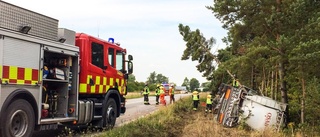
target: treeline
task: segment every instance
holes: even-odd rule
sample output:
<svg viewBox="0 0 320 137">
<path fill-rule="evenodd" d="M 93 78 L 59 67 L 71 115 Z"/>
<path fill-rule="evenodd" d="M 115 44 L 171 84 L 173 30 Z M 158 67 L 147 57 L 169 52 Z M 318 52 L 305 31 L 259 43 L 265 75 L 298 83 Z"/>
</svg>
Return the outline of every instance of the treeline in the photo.
<svg viewBox="0 0 320 137">
<path fill-rule="evenodd" d="M 227 47 L 216 52 L 218 54 L 213 54 L 212 47 L 215 43 L 215 38 L 206 39 L 198 29 L 192 31 L 188 25 L 179 24 L 179 31 L 186 43 L 186 48 L 181 59 L 185 61 L 189 59 L 200 62 L 196 67 L 212 84 L 212 89 L 216 89 L 221 83 L 229 83 L 232 79 L 232 75 L 236 75 L 241 84 L 260 91 L 263 95 L 288 104 L 287 111 L 287 123 L 291 122 L 302 129 L 308 130 L 312 128 L 304 128 L 310 126 L 319 128 L 320 122 L 320 51 L 320 42 L 319 38 L 320 30 L 320 2 L 313 0 L 254 0 L 250 1 L 234 0 L 214 0 L 213 6 L 206 6 L 214 15 L 218 19 L 223 23 L 223 28 L 228 29 L 228 34 L 223 40 L 227 45 Z M 216 68 L 214 64 L 220 64 Z"/>
<path fill-rule="evenodd" d="M 132 92 L 141 91 L 144 89 L 146 83 L 148 83 L 148 86 L 151 91 L 153 91 L 155 90 L 157 85 L 163 83 L 167 83 L 172 84 L 175 86 L 180 86 L 180 85 L 177 84 L 173 82 L 169 82 L 169 77 L 167 77 L 162 74 L 158 74 L 154 71 L 155 72 L 150 73 L 149 77 L 147 78 L 146 82 L 138 82 L 133 74 L 129 75 L 128 84 L 128 92 Z M 209 91 L 210 89 L 210 82 L 202 83 L 201 87 L 204 89 L 200 90 L 200 85 L 199 81 L 195 78 L 191 78 L 190 80 L 186 77 L 185 77 L 183 82 L 181 86 L 182 86 L 186 86 L 187 90 L 190 91 L 196 90 L 201 91 Z"/>
</svg>

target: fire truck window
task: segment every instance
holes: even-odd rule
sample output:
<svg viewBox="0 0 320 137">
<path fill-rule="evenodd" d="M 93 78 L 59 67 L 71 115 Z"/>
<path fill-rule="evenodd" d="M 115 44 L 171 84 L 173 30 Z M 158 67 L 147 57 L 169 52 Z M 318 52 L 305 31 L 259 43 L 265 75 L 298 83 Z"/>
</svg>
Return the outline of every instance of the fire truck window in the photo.
<svg viewBox="0 0 320 137">
<path fill-rule="evenodd" d="M 96 43 L 92 43 L 92 64 L 98 67 L 102 68 L 104 67 L 103 52 L 103 45 Z"/>
<path fill-rule="evenodd" d="M 116 55 L 116 69 L 122 72 L 123 72 L 124 68 L 122 67 L 124 67 L 123 62 L 124 64 L 123 59 L 123 53 L 121 51 L 117 50 Z"/>
<path fill-rule="evenodd" d="M 115 65 L 114 60 L 115 56 L 114 49 L 113 48 L 109 48 L 108 51 L 108 60 L 110 65 L 115 68 Z"/>
</svg>

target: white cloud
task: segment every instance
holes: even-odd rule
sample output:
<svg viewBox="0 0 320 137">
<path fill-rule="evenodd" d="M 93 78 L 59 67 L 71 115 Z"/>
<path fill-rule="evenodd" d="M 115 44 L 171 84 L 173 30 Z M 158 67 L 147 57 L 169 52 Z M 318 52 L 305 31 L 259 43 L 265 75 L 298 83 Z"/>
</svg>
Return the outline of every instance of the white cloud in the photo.
<svg viewBox="0 0 320 137">
<path fill-rule="evenodd" d="M 112 37 L 127 49 L 128 53 L 134 55 L 134 74 L 138 81 L 146 81 L 151 72 L 155 71 L 157 73 L 169 77 L 170 82 L 174 82 L 180 85 L 186 76 L 189 79 L 194 78 L 198 79 L 201 83 L 206 81 L 202 74 L 196 70 L 196 66 L 197 62 L 185 61 L 180 60 L 185 48 L 185 43 L 178 31 L 178 24 L 181 23 L 185 25 L 189 25 L 192 30 L 200 29 L 206 38 L 213 37 L 217 39 L 217 44 L 221 49 L 225 45 L 220 41 L 226 35 L 226 31 L 221 28 L 222 25 L 205 6 L 214 4 L 212 0 L 129 0 L 94 0 L 90 1 L 78 0 L 57 0 L 53 1 L 35 0 L 3 0 L 8 2 L 54 18 L 59 20 L 59 27 L 71 29 L 78 32 L 82 32 L 105 39 Z"/>
</svg>

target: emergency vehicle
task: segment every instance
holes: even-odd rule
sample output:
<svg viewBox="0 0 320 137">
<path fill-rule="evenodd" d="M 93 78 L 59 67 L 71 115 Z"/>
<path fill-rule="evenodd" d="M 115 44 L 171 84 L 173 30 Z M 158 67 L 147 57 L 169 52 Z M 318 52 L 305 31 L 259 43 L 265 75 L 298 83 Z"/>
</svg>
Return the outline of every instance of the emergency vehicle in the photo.
<svg viewBox="0 0 320 137">
<path fill-rule="evenodd" d="M 218 94 L 221 96 L 219 102 L 215 108 L 215 112 L 217 112 L 216 118 L 219 123 L 226 127 L 234 127 L 238 125 L 242 121 L 246 124 L 253 129 L 258 130 L 263 130 L 267 128 L 272 128 L 275 130 L 279 131 L 283 125 L 285 120 L 285 112 L 287 104 L 279 102 L 267 97 L 258 94 L 258 92 L 247 87 L 242 85 L 241 87 L 237 88 L 231 86 L 226 84 L 221 84 Z"/>
<path fill-rule="evenodd" d="M 126 50 L 115 43 L 113 38 L 108 39 L 108 41 L 101 39 L 82 33 L 77 33 L 71 30 L 58 28 L 58 20 L 11 4 L 0 0 L 0 137 L 10 137 L 14 136 L 25 137 L 32 136 L 34 130 L 42 130 L 57 129 L 60 124 L 71 126 L 74 125 L 86 125 L 91 124 L 96 127 L 105 128 L 112 128 L 115 124 L 116 118 L 126 111 L 124 94 L 125 96 L 127 92 L 127 83 L 128 75 L 133 72 L 132 56 L 130 54 L 126 60 Z"/>
<path fill-rule="evenodd" d="M 164 81 L 161 85 L 164 87 L 164 91 L 166 96 L 169 95 L 170 84 L 169 84 L 165 82 Z"/>
</svg>

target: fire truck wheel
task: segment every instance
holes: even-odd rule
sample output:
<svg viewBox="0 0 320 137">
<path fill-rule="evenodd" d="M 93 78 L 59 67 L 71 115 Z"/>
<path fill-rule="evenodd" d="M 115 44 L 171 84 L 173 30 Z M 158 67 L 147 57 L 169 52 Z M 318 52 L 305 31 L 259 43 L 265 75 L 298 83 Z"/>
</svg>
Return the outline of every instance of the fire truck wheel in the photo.
<svg viewBox="0 0 320 137">
<path fill-rule="evenodd" d="M 4 125 L 1 130 L 2 132 L 2 136 L 7 137 L 13 136 L 26 137 L 32 136 L 33 130 L 34 132 L 35 121 L 34 112 L 32 107 L 27 101 L 22 99 L 18 99 L 13 102 L 9 105 L 5 111 L 5 114 L 3 118 L 1 118 L 1 123 Z"/>
<path fill-rule="evenodd" d="M 115 100 L 113 98 L 109 98 L 106 104 L 106 106 L 103 111 L 104 112 L 103 115 L 103 127 L 107 127 L 105 128 L 110 129 L 114 127 L 116 121 L 117 115 L 117 106 Z"/>
</svg>

